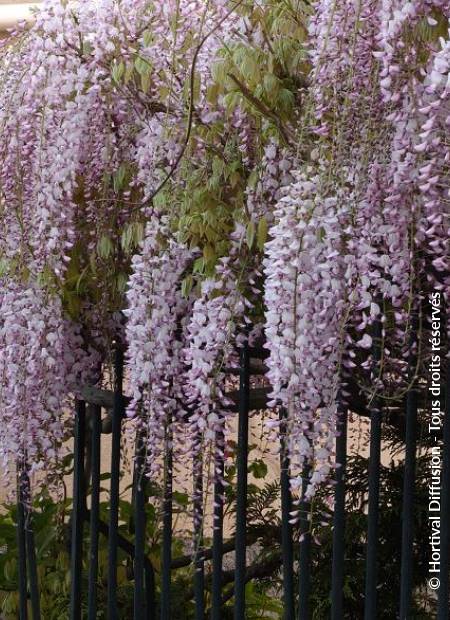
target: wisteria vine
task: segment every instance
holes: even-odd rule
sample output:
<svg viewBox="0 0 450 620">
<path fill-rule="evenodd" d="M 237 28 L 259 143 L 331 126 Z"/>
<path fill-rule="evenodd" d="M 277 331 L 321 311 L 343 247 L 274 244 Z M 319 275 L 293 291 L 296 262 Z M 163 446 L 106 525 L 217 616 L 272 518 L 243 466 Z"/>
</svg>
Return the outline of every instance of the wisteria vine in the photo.
<svg viewBox="0 0 450 620">
<path fill-rule="evenodd" d="M 253 7 L 232 0 L 190 1 L 105 0 L 79 3 L 45 0 L 31 26 L 21 25 L 2 46 L 0 110 L 0 455 L 5 468 L 19 455 L 37 468 L 51 470 L 70 431 L 71 418 L 63 411 L 84 384 L 105 382 L 111 343 L 119 328 L 127 348 L 127 389 L 132 398 L 128 411 L 146 445 L 145 473 L 153 478 L 159 474 L 168 435 L 196 460 L 208 448 L 221 457 L 232 413 L 227 393 L 227 373 L 238 349 L 249 335 L 268 350 L 266 380 L 272 389 L 268 407 L 284 408 L 288 417 L 279 432 L 286 433 L 292 489 L 305 489 L 308 497 L 332 476 L 340 405 L 351 406 L 352 390 L 371 400 L 369 385 L 382 386 L 391 399 L 407 384 L 406 363 L 412 347 L 421 353 L 416 370 L 420 378 L 428 348 L 420 301 L 434 287 L 449 301 L 449 186 L 450 69 L 449 4 L 442 0 L 317 0 L 311 7 L 300 2 L 289 13 L 282 2 Z M 381 347 L 382 368 L 374 368 L 373 345 Z M 373 325 L 382 324 L 382 341 L 374 344 Z M 411 324 L 419 325 L 418 342 L 411 343 Z M 277 428 L 277 413 L 268 426 Z"/>
</svg>

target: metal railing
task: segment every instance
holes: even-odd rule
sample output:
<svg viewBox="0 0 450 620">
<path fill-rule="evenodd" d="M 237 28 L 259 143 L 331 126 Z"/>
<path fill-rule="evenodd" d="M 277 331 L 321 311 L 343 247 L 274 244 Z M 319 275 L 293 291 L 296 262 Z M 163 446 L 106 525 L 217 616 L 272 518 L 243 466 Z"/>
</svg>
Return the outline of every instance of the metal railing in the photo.
<svg viewBox="0 0 450 620">
<path fill-rule="evenodd" d="M 125 551 L 133 563 L 134 620 L 157 619 L 166 620 L 175 619 L 171 611 L 171 584 L 173 572 L 181 566 L 172 556 L 173 513 L 172 455 L 169 448 L 166 456 L 163 504 L 162 541 L 159 601 L 156 600 L 155 571 L 145 552 L 146 528 L 145 505 L 145 478 L 140 475 L 143 459 L 141 442 L 137 441 L 133 481 L 134 543 L 123 537 L 119 531 L 119 487 L 122 431 L 127 400 L 123 393 L 123 354 L 119 349 L 115 353 L 114 392 L 84 388 L 84 400 L 77 402 L 75 417 L 74 475 L 71 547 L 71 620 L 82 620 L 82 600 L 87 600 L 87 619 L 94 620 L 97 616 L 98 548 L 100 534 L 108 538 L 107 617 L 112 620 L 119 618 L 117 595 L 117 565 L 118 549 Z M 234 548 L 234 619 L 245 620 L 246 585 L 256 574 L 247 564 L 247 499 L 249 412 L 265 408 L 268 390 L 264 388 L 252 389 L 250 380 L 255 367 L 254 360 L 258 353 L 244 346 L 240 352 L 239 389 L 231 394 L 238 417 L 236 516 Z M 273 572 L 282 572 L 284 620 L 307 620 L 312 617 L 311 600 L 312 569 L 311 558 L 312 541 L 308 521 L 302 516 L 295 541 L 290 521 L 292 505 L 288 476 L 289 462 L 282 444 L 281 453 L 280 554 L 273 566 Z M 200 541 L 193 555 L 193 598 L 196 620 L 218 620 L 222 617 L 224 576 L 223 559 L 229 548 L 224 542 L 224 489 L 219 479 L 214 486 L 213 530 L 211 548 L 205 549 L 202 542 L 201 519 L 202 474 L 198 470 L 193 472 L 197 501 L 196 539 Z M 370 405 L 370 455 L 367 480 L 368 501 L 366 551 L 364 620 L 375 620 L 383 603 L 378 587 L 380 460 L 383 417 L 382 402 L 375 398 Z M 418 404 L 417 389 L 411 389 L 405 399 L 405 454 L 402 505 L 402 538 L 399 547 L 401 567 L 398 617 L 402 620 L 410 618 L 413 593 L 412 562 L 414 539 L 413 523 Z M 341 465 L 337 470 L 334 491 L 331 578 L 331 619 L 338 620 L 346 618 L 343 602 L 345 552 L 346 500 L 347 410 L 342 408 L 340 414 L 340 433 L 336 441 L 336 459 Z M 40 618 L 36 562 L 32 531 L 32 520 L 22 499 L 23 489 L 28 485 L 26 468 L 21 468 L 19 489 L 18 532 L 20 619 L 27 619 L 27 598 L 31 600 L 32 620 Z M 442 486 L 440 586 L 437 605 L 437 620 L 449 620 L 450 491 L 450 442 L 449 381 L 447 372 Z M 102 409 L 109 412 L 112 439 L 109 508 L 109 523 L 102 521 L 99 516 Z M 90 460 L 91 506 L 87 510 L 85 464 L 87 454 Z M 87 592 L 83 591 L 83 554 L 88 551 Z M 89 550 L 83 549 L 83 529 L 89 525 Z M 211 562 L 210 579 L 205 579 L 205 562 Z M 224 461 L 220 458 L 215 464 L 216 469 L 223 473 Z M 205 590 L 209 592 L 210 609 L 205 609 Z M 215 437 L 219 446 L 223 446 L 223 435 Z M 309 506 L 303 505 L 300 514 L 306 515 Z M 284 411 L 280 412 L 280 425 L 284 424 Z M 89 419 L 91 432 L 86 432 Z"/>
</svg>

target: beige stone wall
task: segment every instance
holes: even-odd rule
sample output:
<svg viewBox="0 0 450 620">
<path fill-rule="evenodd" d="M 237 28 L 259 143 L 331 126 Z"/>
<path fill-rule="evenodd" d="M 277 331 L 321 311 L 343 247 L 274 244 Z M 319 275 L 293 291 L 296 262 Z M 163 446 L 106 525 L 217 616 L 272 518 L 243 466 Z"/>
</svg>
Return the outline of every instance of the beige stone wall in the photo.
<svg viewBox="0 0 450 620">
<path fill-rule="evenodd" d="M 29 20 L 32 16 L 31 9 L 37 5 L 37 3 L 24 2 L 20 0 L 0 0 L 0 39 L 7 35 L 6 30 L 13 28 L 16 23 L 23 20 Z"/>
</svg>

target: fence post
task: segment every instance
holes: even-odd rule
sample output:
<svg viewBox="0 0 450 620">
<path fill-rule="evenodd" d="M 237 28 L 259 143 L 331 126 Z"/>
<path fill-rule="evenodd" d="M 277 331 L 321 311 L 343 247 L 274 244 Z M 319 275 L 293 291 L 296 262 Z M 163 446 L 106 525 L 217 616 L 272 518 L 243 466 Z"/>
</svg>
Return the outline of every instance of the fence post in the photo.
<svg viewBox="0 0 450 620">
<path fill-rule="evenodd" d="M 163 516 L 162 566 L 161 571 L 161 620 L 171 620 L 171 573 L 172 551 L 172 527 L 173 497 L 173 481 L 172 477 L 173 473 L 172 432 L 171 426 L 172 420 L 169 414 L 167 422 L 165 434 L 165 456 L 164 479 Z"/>
<path fill-rule="evenodd" d="M 122 419 L 124 411 L 123 394 L 123 353 L 120 344 L 116 342 L 114 366 L 114 398 L 112 416 L 112 437 L 111 460 L 110 509 L 108 549 L 108 579 L 107 598 L 108 620 L 118 620 L 117 601 L 117 567 L 118 533 L 119 493 L 120 489 L 121 429 Z"/>
<path fill-rule="evenodd" d="M 83 541 L 84 497 L 84 467 L 85 445 L 85 402 L 78 400 L 76 405 L 74 455 L 73 509 L 72 516 L 71 549 L 71 588 L 70 611 L 70 620 L 81 620 L 82 586 L 82 563 Z"/>
<path fill-rule="evenodd" d="M 32 520 L 33 522 L 31 503 L 31 493 L 30 480 L 28 474 L 28 467 L 26 461 L 23 464 L 21 473 L 22 483 L 22 492 L 24 492 L 24 523 L 27 560 L 28 576 L 32 615 L 33 620 L 40 620 L 41 615 L 40 610 L 40 600 L 35 543 Z"/>
<path fill-rule="evenodd" d="M 89 563 L 88 590 L 88 620 L 95 620 L 97 616 L 97 590 L 98 568 L 99 521 L 100 481 L 101 445 L 101 407 L 95 406 L 90 406 L 91 434 L 91 496 L 90 519 L 90 540 Z"/>
<path fill-rule="evenodd" d="M 25 526 L 25 500 L 23 491 L 22 469 L 22 465 L 18 461 L 17 468 L 17 533 L 18 555 L 18 574 L 19 596 L 19 620 L 27 620 L 28 616 L 28 606 L 27 601 L 28 597 L 27 584 L 27 570 L 26 549 Z"/>
<path fill-rule="evenodd" d="M 223 558 L 223 497 L 224 489 L 223 485 L 224 469 L 224 435 L 223 431 L 217 431 L 215 441 L 215 472 L 213 522 L 212 563 L 212 597 L 211 620 L 221 620 L 221 615 L 222 570 Z"/>
<path fill-rule="evenodd" d="M 146 481 L 145 474 L 144 439 L 143 434 L 138 431 L 136 441 L 136 452 L 135 457 L 133 486 L 134 496 L 135 549 L 134 566 L 134 620 L 140 620 L 146 617 L 146 606 L 144 586 L 145 582 L 145 571 L 144 567 L 145 563 L 146 522 L 145 507 L 145 485 Z"/>
<path fill-rule="evenodd" d="M 145 583 L 146 605 L 147 616 L 148 620 L 156 620 L 156 615 L 155 586 L 155 582 L 153 566 L 151 565 L 150 561 L 146 560 L 145 563 Z"/>
<path fill-rule="evenodd" d="M 300 503 L 300 517 L 299 521 L 300 529 L 299 560 L 299 620 L 309 620 L 310 616 L 309 601 L 311 582 L 311 539 L 309 515 L 310 509 L 310 503 L 303 498 L 307 489 L 310 472 L 310 464 L 305 464 L 303 469 L 302 476 L 303 480 L 302 487 L 302 499 Z"/>
<path fill-rule="evenodd" d="M 291 519 L 292 501 L 290 489 L 289 472 L 289 458 L 287 452 L 285 439 L 287 427 L 287 412 L 285 408 L 280 408 L 280 480 L 281 492 L 281 533 L 283 580 L 284 620 L 295 620 L 294 575 L 294 563 L 293 544 Z"/>
<path fill-rule="evenodd" d="M 416 444 L 417 422 L 417 392 L 415 386 L 416 354 L 411 352 L 409 363 L 409 374 L 408 379 L 414 382 L 407 394 L 405 424 L 405 454 L 402 511 L 402 536 L 401 559 L 400 606 L 400 620 L 407 620 L 410 616 L 410 610 L 412 590 L 413 564 L 413 546 L 414 534 L 413 530 L 414 498 L 414 487 L 416 470 Z M 415 327 L 413 323 L 413 332 L 411 340 L 411 347 L 415 346 Z"/>
<path fill-rule="evenodd" d="M 204 620 L 204 568 L 203 545 L 203 520 L 204 516 L 203 503 L 203 461 L 201 452 L 199 452 L 198 458 L 194 460 L 193 469 L 194 509 L 194 513 L 193 517 L 194 521 L 194 587 L 195 614 L 196 620 Z M 200 441 L 200 436 L 196 441 Z"/>
<path fill-rule="evenodd" d="M 247 484 L 248 450 L 249 406 L 250 373 L 249 368 L 249 354 L 248 343 L 245 342 L 240 351 L 240 376 L 239 399 L 238 432 L 237 475 L 236 525 L 235 545 L 236 549 L 235 556 L 235 582 L 234 587 L 235 603 L 234 616 L 235 620 L 245 620 L 245 598 L 246 546 L 247 511 Z"/>
<path fill-rule="evenodd" d="M 381 424 L 382 418 L 380 400 L 375 394 L 370 413 L 371 424 L 370 433 L 370 445 L 369 468 L 368 472 L 369 482 L 368 526 L 367 537 L 366 568 L 365 591 L 364 620 L 376 620 L 377 614 L 377 557 L 378 537 L 380 470 L 381 432 Z M 373 351 L 375 380 L 377 377 L 381 357 L 382 335 L 382 328 L 381 321 L 377 321 L 374 327 L 374 340 Z M 375 385 L 375 390 L 379 389 Z"/>
<path fill-rule="evenodd" d="M 343 593 L 344 571 L 345 545 L 345 505 L 346 485 L 345 481 L 347 452 L 347 421 L 348 413 L 347 408 L 339 406 L 339 418 L 337 426 L 338 434 L 336 441 L 336 461 L 338 465 L 336 472 L 336 479 L 333 524 L 333 546 L 332 569 L 331 604 L 331 616 L 332 620 L 341 620 L 343 617 Z"/>
</svg>

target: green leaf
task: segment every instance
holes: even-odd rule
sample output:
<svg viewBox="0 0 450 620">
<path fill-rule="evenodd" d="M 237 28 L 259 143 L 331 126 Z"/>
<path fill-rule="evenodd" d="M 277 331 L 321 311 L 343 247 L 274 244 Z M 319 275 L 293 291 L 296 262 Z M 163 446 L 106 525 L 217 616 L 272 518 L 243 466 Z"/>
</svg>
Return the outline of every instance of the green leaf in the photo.
<svg viewBox="0 0 450 620">
<path fill-rule="evenodd" d="M 316 232 L 316 236 L 319 242 L 324 240 L 326 236 L 326 232 L 324 228 L 325 227 L 319 227 Z"/>
<path fill-rule="evenodd" d="M 206 98 L 207 102 L 214 105 L 217 104 L 218 97 L 220 92 L 220 86 L 217 84 L 212 84 L 207 90 Z"/>
<path fill-rule="evenodd" d="M 117 192 L 123 189 L 126 176 L 127 172 L 127 163 L 122 163 L 114 174 L 113 177 L 113 183 L 114 191 Z"/>
<path fill-rule="evenodd" d="M 256 186 L 258 182 L 259 178 L 259 174 L 257 170 L 253 170 L 249 175 L 247 183 L 248 187 L 254 189 Z"/>
<path fill-rule="evenodd" d="M 264 216 L 258 221 L 257 238 L 257 246 L 259 250 L 263 250 L 265 244 L 267 239 L 268 231 L 268 226 L 266 218 Z"/>
<path fill-rule="evenodd" d="M 134 68 L 133 63 L 130 62 L 129 64 L 128 62 L 125 69 L 124 82 L 126 85 L 130 80 L 133 74 Z"/>
<path fill-rule="evenodd" d="M 255 224 L 253 220 L 252 220 L 248 223 L 246 233 L 246 242 L 249 249 L 253 247 L 256 232 L 255 228 Z"/>
<path fill-rule="evenodd" d="M 182 294 L 182 296 L 186 298 L 189 297 L 190 293 L 192 289 L 194 280 L 193 279 L 192 275 L 189 275 L 183 279 L 181 288 Z"/>
<path fill-rule="evenodd" d="M 134 64 L 136 70 L 139 75 L 144 76 L 148 75 L 150 74 L 152 69 L 152 65 L 150 61 L 142 57 L 138 56 L 135 61 Z"/>
<path fill-rule="evenodd" d="M 124 251 L 128 252 L 132 246 L 133 238 L 133 234 L 132 225 L 128 224 L 124 229 L 121 236 L 121 245 Z"/>
<path fill-rule="evenodd" d="M 208 244 L 203 249 L 203 256 L 205 260 L 206 264 L 215 260 L 216 256 L 214 249 L 212 246 Z"/>
<path fill-rule="evenodd" d="M 112 77 L 113 81 L 119 84 L 125 72 L 125 66 L 123 61 L 119 62 L 121 63 L 115 63 L 112 69 Z"/>
<path fill-rule="evenodd" d="M 252 473 L 255 478 L 257 479 L 261 479 L 265 478 L 268 472 L 268 468 L 265 462 L 261 460 L 257 460 L 251 464 L 248 469 L 250 473 Z"/>
<path fill-rule="evenodd" d="M 141 57 L 137 57 L 135 61 L 135 68 L 140 77 L 141 83 L 141 87 L 143 92 L 147 92 L 149 88 L 152 69 L 153 67 L 150 61 Z"/>
<path fill-rule="evenodd" d="M 100 257 L 106 259 L 110 257 L 113 252 L 114 248 L 112 241 L 108 235 L 102 235 L 99 240 L 97 244 L 97 252 Z"/>
<path fill-rule="evenodd" d="M 274 97 L 278 93 L 279 87 L 279 80 L 273 73 L 269 73 L 264 76 L 263 82 L 265 91 L 269 98 Z"/>
<path fill-rule="evenodd" d="M 240 93 L 234 92 L 229 92 L 224 96 L 223 101 L 225 108 L 229 111 L 230 111 L 235 108 L 238 104 L 240 99 Z"/>
<path fill-rule="evenodd" d="M 203 273 L 204 271 L 205 265 L 205 261 L 203 257 L 199 257 L 201 258 L 196 259 L 193 266 L 193 272 L 196 273 Z"/>
<path fill-rule="evenodd" d="M 223 159 L 219 157 L 215 156 L 212 162 L 212 168 L 214 175 L 215 175 L 219 176 L 223 174 L 225 166 L 225 163 Z"/>
<path fill-rule="evenodd" d="M 211 71 L 212 77 L 214 81 L 215 81 L 219 84 L 223 85 L 227 78 L 227 64 L 223 62 L 217 62 L 212 64 Z"/>
<path fill-rule="evenodd" d="M 260 73 L 258 64 L 255 59 L 252 55 L 248 54 L 243 60 L 240 67 L 241 72 L 246 81 L 253 83 L 257 82 L 259 79 Z"/>
<path fill-rule="evenodd" d="M 7 259 L 3 258 L 1 258 L 0 261 L 0 277 L 4 276 L 7 272 L 9 268 L 9 262 Z"/>
<path fill-rule="evenodd" d="M 173 494 L 173 498 L 176 503 L 181 506 L 186 507 L 188 506 L 189 502 L 189 498 L 188 494 L 176 491 L 174 491 Z"/>
<path fill-rule="evenodd" d="M 285 113 L 289 113 L 291 112 L 295 102 L 295 98 L 294 94 L 289 90 L 284 88 L 280 90 L 278 97 L 278 101 L 280 106 Z"/>
<path fill-rule="evenodd" d="M 143 40 L 144 46 L 148 47 L 149 46 L 152 44 L 153 40 L 153 34 L 150 30 L 146 30 L 143 34 Z"/>
<path fill-rule="evenodd" d="M 91 43 L 87 41 L 83 41 L 82 46 L 82 52 L 83 56 L 85 56 L 90 55 L 93 49 L 93 47 Z"/>
<path fill-rule="evenodd" d="M 116 286 L 119 293 L 124 293 L 127 287 L 128 279 L 126 274 L 122 272 L 119 272 L 116 278 Z"/>
</svg>

